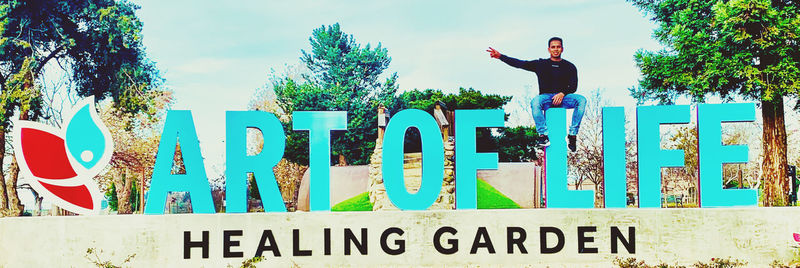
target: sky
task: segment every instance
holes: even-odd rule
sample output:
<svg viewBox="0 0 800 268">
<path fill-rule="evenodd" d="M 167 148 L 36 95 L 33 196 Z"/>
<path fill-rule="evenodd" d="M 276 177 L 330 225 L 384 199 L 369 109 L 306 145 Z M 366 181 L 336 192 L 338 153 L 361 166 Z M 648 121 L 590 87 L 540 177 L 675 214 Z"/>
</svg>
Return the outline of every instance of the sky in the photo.
<svg viewBox="0 0 800 268">
<path fill-rule="evenodd" d="M 150 58 L 154 60 L 166 80 L 164 85 L 174 92 L 176 100 L 171 109 L 192 111 L 209 177 L 214 178 L 224 173 L 224 115 L 227 110 L 245 110 L 258 88 L 264 88 L 272 71 L 282 73 L 291 65 L 300 66 L 301 50 L 310 50 L 309 39 L 312 29 L 339 22 L 343 31 L 354 36 L 358 43 L 376 45 L 386 48 L 392 60 L 385 74 L 398 73 L 400 90 L 433 88 L 456 93 L 459 87 L 472 87 L 486 94 L 498 94 L 520 98 L 538 93 L 535 74 L 510 67 L 488 56 L 486 49 L 492 47 L 507 55 L 522 59 L 547 58 L 547 40 L 554 35 L 564 38 L 564 58 L 577 65 L 579 80 L 578 92 L 587 95 L 595 89 L 602 89 L 604 97 L 616 105 L 631 106 L 636 103 L 628 94 L 627 89 L 638 84 L 639 72 L 632 58 L 638 49 L 656 50 L 661 46 L 650 37 L 655 25 L 629 3 L 622 1 L 276 1 L 175 1 L 135 0 L 141 8 L 137 13 L 143 23 L 143 41 Z M 530 115 L 518 113 L 510 104 L 506 109 L 521 123 L 530 122 Z"/>
</svg>

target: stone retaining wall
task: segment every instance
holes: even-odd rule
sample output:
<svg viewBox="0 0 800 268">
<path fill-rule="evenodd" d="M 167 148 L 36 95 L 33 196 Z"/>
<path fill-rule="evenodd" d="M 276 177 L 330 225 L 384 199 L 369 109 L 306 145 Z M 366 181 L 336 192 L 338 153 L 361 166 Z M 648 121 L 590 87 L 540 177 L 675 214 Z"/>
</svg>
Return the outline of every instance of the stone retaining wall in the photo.
<svg viewBox="0 0 800 268">
<path fill-rule="evenodd" d="M 382 144 L 378 143 L 371 157 L 369 167 L 369 180 L 370 202 L 373 202 L 373 211 L 386 210 L 399 210 L 391 202 L 386 194 L 385 186 L 383 182 L 382 165 Z M 455 201 L 454 162 L 452 161 L 454 154 L 454 146 L 452 142 L 447 142 L 445 145 L 445 172 L 443 180 L 442 189 L 438 198 L 428 210 L 446 210 L 455 209 Z M 415 193 L 420 188 L 421 182 L 421 169 L 422 153 L 405 154 L 404 161 L 404 177 L 407 190 L 411 193 Z"/>
</svg>

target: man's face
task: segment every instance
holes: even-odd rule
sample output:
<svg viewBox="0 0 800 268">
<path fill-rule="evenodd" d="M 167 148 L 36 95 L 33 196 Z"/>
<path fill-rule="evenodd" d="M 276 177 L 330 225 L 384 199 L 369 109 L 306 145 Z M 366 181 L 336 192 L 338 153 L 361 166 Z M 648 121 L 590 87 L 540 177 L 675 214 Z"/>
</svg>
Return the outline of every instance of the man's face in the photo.
<svg viewBox="0 0 800 268">
<path fill-rule="evenodd" d="M 561 58 L 561 55 L 563 51 L 562 42 L 557 40 L 552 40 L 554 41 L 551 41 L 548 48 L 548 52 L 550 53 L 551 58 Z"/>
</svg>

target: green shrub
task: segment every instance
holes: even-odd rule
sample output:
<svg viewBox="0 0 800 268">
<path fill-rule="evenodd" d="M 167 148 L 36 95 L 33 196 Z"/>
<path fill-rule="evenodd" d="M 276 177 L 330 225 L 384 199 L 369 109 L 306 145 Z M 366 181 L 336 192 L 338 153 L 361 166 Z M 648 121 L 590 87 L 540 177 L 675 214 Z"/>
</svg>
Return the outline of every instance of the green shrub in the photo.
<svg viewBox="0 0 800 268">
<path fill-rule="evenodd" d="M 630 258 L 617 258 L 612 262 L 616 267 L 625 268 L 684 268 L 687 266 L 674 265 L 670 265 L 662 263 L 655 265 L 650 265 L 646 264 L 644 260 L 638 260 L 632 257 Z M 701 268 L 725 268 L 742 267 L 746 265 L 746 262 L 735 259 L 729 257 L 724 259 L 720 258 L 712 258 L 709 263 L 699 262 L 695 263 L 690 267 Z"/>
</svg>

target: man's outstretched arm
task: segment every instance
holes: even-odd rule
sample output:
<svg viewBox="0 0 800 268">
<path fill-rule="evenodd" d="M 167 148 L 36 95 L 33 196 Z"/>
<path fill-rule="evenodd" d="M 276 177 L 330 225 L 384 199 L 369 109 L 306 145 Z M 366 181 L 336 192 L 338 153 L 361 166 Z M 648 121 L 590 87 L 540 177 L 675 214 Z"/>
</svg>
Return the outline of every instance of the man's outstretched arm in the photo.
<svg viewBox="0 0 800 268">
<path fill-rule="evenodd" d="M 501 54 L 500 52 L 490 47 L 486 51 L 490 53 L 490 57 L 494 58 L 499 59 L 505 63 L 513 67 L 524 69 L 529 71 L 536 72 L 535 64 L 534 61 L 525 61 L 521 60 Z"/>
</svg>

